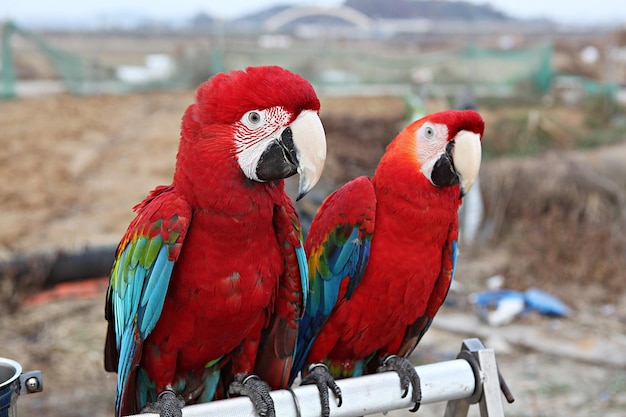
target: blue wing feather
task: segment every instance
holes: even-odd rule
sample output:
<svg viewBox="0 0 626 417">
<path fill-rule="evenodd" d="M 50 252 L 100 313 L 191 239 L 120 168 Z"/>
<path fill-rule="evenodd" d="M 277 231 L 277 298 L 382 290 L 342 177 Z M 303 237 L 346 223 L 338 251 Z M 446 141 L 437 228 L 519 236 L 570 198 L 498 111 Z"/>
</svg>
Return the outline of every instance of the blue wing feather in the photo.
<svg viewBox="0 0 626 417">
<path fill-rule="evenodd" d="M 339 275 L 350 272 L 354 272 L 354 267 L 358 259 L 355 255 L 355 245 L 358 240 L 359 230 L 356 226 L 352 231 L 344 245 L 334 252 L 333 255 L 329 261 L 329 266 L 333 272 L 333 276 Z"/>
<path fill-rule="evenodd" d="M 306 365 L 306 359 L 318 333 L 332 312 L 339 298 L 341 285 L 344 279 L 349 279 L 348 288 L 352 289 L 344 295 L 349 298 L 361 279 L 366 267 L 369 256 L 369 250 L 371 243 L 371 238 L 362 239 L 358 237 L 359 229 L 355 227 L 343 245 L 337 246 L 327 263 L 329 275 L 322 275 L 319 269 L 309 272 L 315 276 L 310 279 L 310 296 L 299 329 L 293 368 L 290 380 L 290 385 L 294 381 L 299 371 L 303 370 Z"/>
<path fill-rule="evenodd" d="M 299 268 L 301 281 L 303 298 L 303 305 L 307 305 L 309 291 L 308 270 L 307 258 L 306 255 L 303 242 L 301 241 L 300 247 L 295 248 L 295 250 Z"/>
<path fill-rule="evenodd" d="M 312 224 L 307 241 L 306 248 L 308 257 L 309 295 L 304 315 L 299 326 L 294 363 L 290 379 L 291 385 L 298 373 L 304 369 L 307 363 L 307 357 L 320 330 L 326 322 L 341 297 L 350 298 L 361 280 L 368 263 L 374 224 L 376 197 L 370 179 L 366 177 L 359 177 L 329 196 L 324 202 Z M 342 282 L 348 280 L 347 290 L 341 295 Z"/>
<path fill-rule="evenodd" d="M 458 244 L 456 240 L 452 240 L 451 245 L 451 251 L 450 258 L 452 266 L 451 275 L 451 282 L 454 278 L 457 262 L 458 248 Z"/>
<path fill-rule="evenodd" d="M 107 335 L 107 345 L 114 342 L 115 348 L 105 347 L 105 362 L 108 370 L 118 372 L 118 385 L 116 403 L 116 411 L 119 416 L 123 409 L 135 409 L 136 407 L 125 403 L 144 396 L 145 387 L 138 388 L 135 384 L 146 385 L 143 381 L 147 376 L 136 376 L 143 342 L 156 326 L 164 304 L 173 269 L 188 227 L 191 216 L 191 211 L 186 203 L 178 198 L 172 187 L 162 187 L 157 189 L 141 204 L 137 206 L 138 214 L 129 227 L 119 246 L 111 274 L 111 281 L 107 295 L 108 299 L 107 318 L 110 322 L 109 331 L 114 333 L 114 337 Z M 114 359 L 106 355 L 117 355 Z"/>
<path fill-rule="evenodd" d="M 174 261 L 168 259 L 167 249 L 164 245 L 160 250 L 157 258 L 155 261 L 151 276 L 142 295 L 140 303 L 140 314 L 137 321 L 141 337 L 144 340 L 155 327 L 162 310 L 170 279 L 174 264 Z"/>
</svg>

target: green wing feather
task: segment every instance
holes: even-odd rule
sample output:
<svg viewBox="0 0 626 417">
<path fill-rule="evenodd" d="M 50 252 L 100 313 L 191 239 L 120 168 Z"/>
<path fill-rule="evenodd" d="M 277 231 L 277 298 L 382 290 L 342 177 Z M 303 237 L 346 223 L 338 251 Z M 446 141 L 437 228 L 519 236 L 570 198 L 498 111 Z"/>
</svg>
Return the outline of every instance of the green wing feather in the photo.
<svg viewBox="0 0 626 417">
<path fill-rule="evenodd" d="M 116 403 L 118 414 L 123 410 L 134 409 L 135 393 L 143 389 L 134 386 L 136 382 L 144 380 L 135 378 L 143 342 L 154 328 L 159 319 L 168 289 L 174 265 L 180 253 L 183 241 L 191 220 L 191 210 L 185 201 L 179 198 L 173 187 L 158 187 L 141 203 L 134 208 L 137 213 L 136 217 L 131 223 L 118 247 L 110 278 L 105 315 L 109 323 L 105 351 L 105 369 L 118 373 L 118 389 Z"/>
<path fill-rule="evenodd" d="M 345 185 L 327 198 L 319 210 L 311 226 L 305 247 L 308 258 L 309 276 L 309 295 L 304 316 L 300 324 L 293 368 L 290 379 L 292 383 L 298 372 L 303 371 L 307 364 L 307 357 L 319 333 L 339 301 L 343 298 L 350 298 L 353 292 L 360 282 L 367 266 L 375 222 L 376 196 L 371 180 L 366 177 L 358 177 Z M 347 279 L 347 286 L 343 283 Z"/>
</svg>

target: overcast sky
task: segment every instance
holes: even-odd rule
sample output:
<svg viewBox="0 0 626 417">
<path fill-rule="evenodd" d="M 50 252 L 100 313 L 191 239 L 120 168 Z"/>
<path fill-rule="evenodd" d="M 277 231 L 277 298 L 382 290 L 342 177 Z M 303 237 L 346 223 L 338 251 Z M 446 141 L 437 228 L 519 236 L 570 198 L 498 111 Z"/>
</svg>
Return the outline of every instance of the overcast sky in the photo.
<svg viewBox="0 0 626 417">
<path fill-rule="evenodd" d="M 69 21 L 106 15 L 128 13 L 156 18 L 186 18 L 200 12 L 223 18 L 233 18 L 277 4 L 287 4 L 336 6 L 342 4 L 343 0 L 180 0 L 176 1 L 166 0 L 137 1 L 119 0 L 92 1 L 86 0 L 0 0 L 0 19 L 8 17 L 24 23 L 41 21 L 50 18 Z M 514 17 L 524 18 L 537 17 L 547 17 L 560 22 L 589 24 L 598 23 L 626 23 L 626 6 L 624 0 L 599 0 L 587 1 L 565 0 L 473 0 L 472 2 L 479 4 L 489 3 L 497 9 Z"/>
</svg>

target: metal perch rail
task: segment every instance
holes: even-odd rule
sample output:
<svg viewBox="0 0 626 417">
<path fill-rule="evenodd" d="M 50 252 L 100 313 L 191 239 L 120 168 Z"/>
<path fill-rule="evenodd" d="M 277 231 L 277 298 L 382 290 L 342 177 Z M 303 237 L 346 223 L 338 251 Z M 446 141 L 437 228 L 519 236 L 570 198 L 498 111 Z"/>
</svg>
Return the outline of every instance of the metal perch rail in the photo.
<svg viewBox="0 0 626 417">
<path fill-rule="evenodd" d="M 478 339 L 465 339 L 457 359 L 438 363 L 419 366 L 415 368 L 421 380 L 422 404 L 448 401 L 444 417 L 466 417 L 471 404 L 479 404 L 481 417 L 504 417 L 504 413 L 501 390 L 509 403 L 513 401 L 510 391 L 499 374 L 494 351 L 486 348 Z M 413 406 L 410 393 L 402 399 L 399 377 L 395 372 L 385 372 L 378 374 L 337 380 L 343 394 L 343 404 L 338 408 L 331 399 L 331 417 L 343 417 L 362 416 L 399 409 L 408 409 Z M 313 385 L 295 387 L 290 390 L 271 391 L 277 417 L 317 417 L 321 415 L 321 408 L 317 388 Z M 244 416 L 257 417 L 249 398 L 240 397 L 183 407 L 183 417 L 235 417 Z M 154 416 L 154 414 L 135 415 L 143 417 Z"/>
</svg>

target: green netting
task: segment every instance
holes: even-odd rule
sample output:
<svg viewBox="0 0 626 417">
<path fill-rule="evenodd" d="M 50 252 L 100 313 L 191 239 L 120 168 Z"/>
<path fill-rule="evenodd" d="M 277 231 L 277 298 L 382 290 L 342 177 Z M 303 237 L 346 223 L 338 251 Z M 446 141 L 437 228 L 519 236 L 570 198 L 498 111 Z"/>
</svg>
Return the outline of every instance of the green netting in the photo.
<svg viewBox="0 0 626 417">
<path fill-rule="evenodd" d="M 319 86 L 346 85 L 354 86 L 391 84 L 409 86 L 415 83 L 415 74 L 426 75 L 427 82 L 432 86 L 456 88 L 461 85 L 479 87 L 484 94 L 515 94 L 532 90 L 539 93 L 545 92 L 551 87 L 554 74 L 551 63 L 553 52 L 552 44 L 543 44 L 522 49 L 489 49 L 476 46 L 433 52 L 423 52 L 409 45 L 390 47 L 384 44 L 361 46 L 356 43 L 305 41 L 295 41 L 293 46 L 288 48 L 262 48 L 252 42 L 224 43 L 217 47 L 194 51 L 192 55 L 177 59 L 175 72 L 170 77 L 141 83 L 128 83 L 115 76 L 115 68 L 106 68 L 85 58 L 62 50 L 49 44 L 39 35 L 19 28 L 9 21 L 2 26 L 1 76 L 0 97 L 15 97 L 16 73 L 10 39 L 15 34 L 25 37 L 34 43 L 47 59 L 69 90 L 76 94 L 88 94 L 185 87 L 193 87 L 216 72 L 253 65 L 276 64 L 297 71 Z"/>
<path fill-rule="evenodd" d="M 356 52 L 348 48 L 330 45 L 314 48 L 309 47 L 292 50 L 279 50 L 269 51 L 256 48 L 242 48 L 225 50 L 222 58 L 225 68 L 239 68 L 246 65 L 258 65 L 276 63 L 298 71 L 321 84 L 333 82 L 324 76 L 330 69 L 352 75 L 340 79 L 341 83 L 352 82 L 362 84 L 393 83 L 412 83 L 412 73 L 430 74 L 429 82 L 435 85 L 478 85 L 495 90 L 505 89 L 512 92 L 521 85 L 525 90 L 530 85 L 536 92 L 543 93 L 550 88 L 553 77 L 553 71 L 551 63 L 553 51 L 551 44 L 543 44 L 533 47 L 511 50 L 490 49 L 473 46 L 459 49 L 434 52 L 411 52 L 391 54 L 380 51 L 364 51 Z"/>
<path fill-rule="evenodd" d="M 12 23 L 8 22 L 0 26 L 1 43 L 0 47 L 2 48 L 0 54 L 0 97 L 10 98 L 16 96 L 15 83 L 16 78 L 10 42 L 12 33 L 15 31 L 16 27 Z"/>
<path fill-rule="evenodd" d="M 178 74 L 174 77 L 135 83 L 126 82 L 116 77 L 115 67 L 107 67 L 75 54 L 63 50 L 50 44 L 39 34 L 20 28 L 14 22 L 8 21 L 0 24 L 1 47 L 0 58 L 0 98 L 11 98 L 16 96 L 16 85 L 17 81 L 14 54 L 11 42 L 13 36 L 21 36 L 33 43 L 51 65 L 60 80 L 71 93 L 82 95 L 105 93 L 121 93 L 139 90 L 155 90 L 173 88 L 179 88 L 190 83 L 190 78 L 185 78 L 185 74 Z"/>
<path fill-rule="evenodd" d="M 8 21 L 3 24 L 1 32 L 2 38 L 2 59 L 0 63 L 0 75 L 2 82 L 2 87 L 0 90 L 0 96 L 9 98 L 16 96 L 16 73 L 11 43 L 12 36 L 16 34 L 25 37 L 34 43 L 43 53 L 72 93 L 81 94 L 86 81 L 85 66 L 85 61 L 80 57 L 54 47 L 45 42 L 42 37 L 35 33 L 24 30 L 20 28 L 12 22 Z"/>
</svg>

